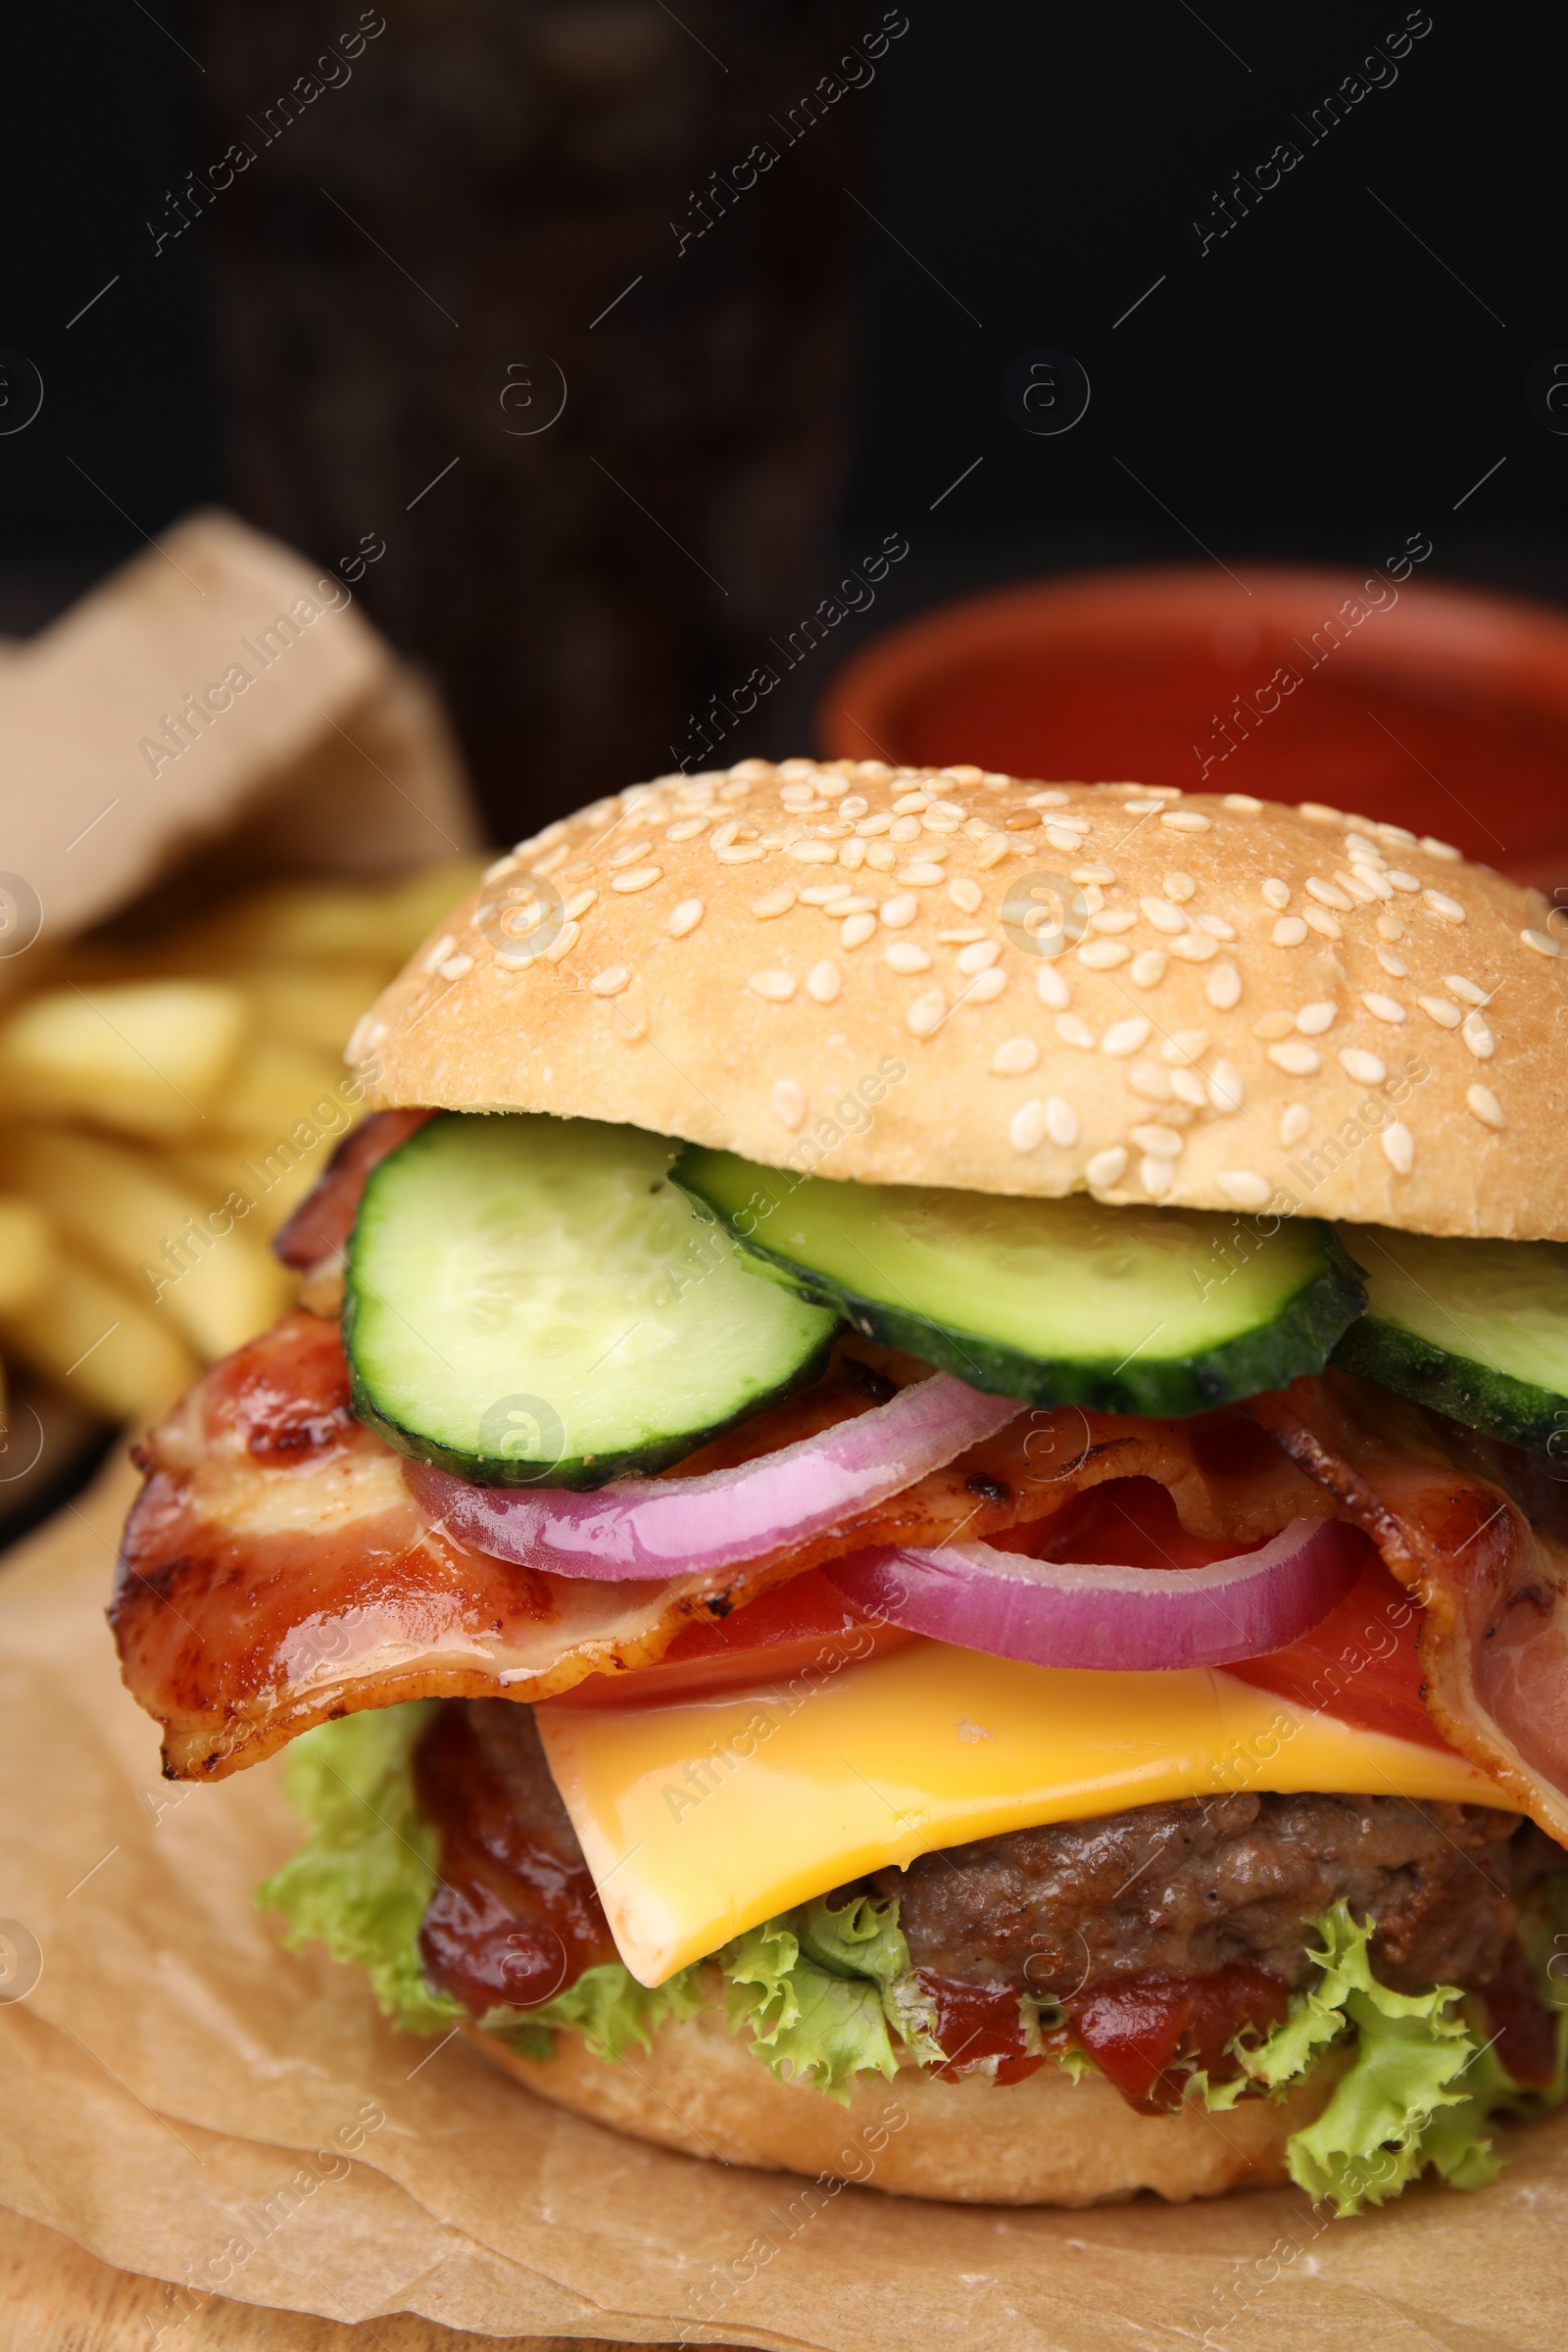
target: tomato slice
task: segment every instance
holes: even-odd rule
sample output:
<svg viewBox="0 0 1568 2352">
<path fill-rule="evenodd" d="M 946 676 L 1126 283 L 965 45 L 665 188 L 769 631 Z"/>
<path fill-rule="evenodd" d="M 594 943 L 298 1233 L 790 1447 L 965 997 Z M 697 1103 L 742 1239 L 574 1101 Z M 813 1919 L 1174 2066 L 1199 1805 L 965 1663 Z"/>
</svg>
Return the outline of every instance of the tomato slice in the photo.
<svg viewBox="0 0 1568 2352">
<path fill-rule="evenodd" d="M 834 1670 L 917 1639 L 859 1610 L 814 1567 L 718 1621 L 694 1622 L 680 1633 L 658 1665 L 618 1674 L 590 1676 L 551 1704 L 595 1707 L 673 1703 L 785 1679 L 814 1666 Z M 1416 1648 L 1421 1607 L 1389 1571 L 1369 1539 L 1362 1536 L 1366 1558 L 1358 1581 L 1315 1628 L 1285 1649 L 1229 1665 L 1223 1672 L 1350 1725 L 1447 1751 L 1421 1698 L 1423 1678 Z M 1106 1481 L 1075 1497 L 1059 1514 L 989 1537 L 996 1547 L 1044 1558 L 1093 1561 L 1150 1569 L 1193 1570 L 1234 1554 L 1236 1544 L 1195 1536 L 1182 1529 L 1169 1491 L 1151 1478 Z"/>
<path fill-rule="evenodd" d="M 592 1675 L 551 1701 L 552 1706 L 603 1707 L 674 1703 L 787 1679 L 810 1667 L 832 1672 L 918 1639 L 858 1608 L 814 1567 L 719 1620 L 694 1621 L 681 1631 L 658 1664 L 624 1673 Z"/>
</svg>

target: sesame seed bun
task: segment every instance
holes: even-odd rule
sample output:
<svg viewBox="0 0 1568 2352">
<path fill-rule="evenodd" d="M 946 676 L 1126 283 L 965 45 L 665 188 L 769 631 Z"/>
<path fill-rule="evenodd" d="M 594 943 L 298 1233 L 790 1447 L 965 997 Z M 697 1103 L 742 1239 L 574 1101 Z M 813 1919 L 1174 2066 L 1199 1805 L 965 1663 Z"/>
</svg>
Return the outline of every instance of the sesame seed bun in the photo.
<svg viewBox="0 0 1568 2352">
<path fill-rule="evenodd" d="M 1139 2114 L 1096 2072 L 1078 2080 L 1053 2063 L 1015 2083 L 998 2085 L 981 2073 L 953 2083 L 906 2065 L 891 2082 L 870 2074 L 853 2079 L 846 2106 L 812 2086 L 780 2082 L 728 2030 L 715 2002 L 690 2020 L 662 2024 L 648 2053 L 636 2048 L 624 2064 L 595 2057 L 575 2032 L 560 2033 L 551 2059 L 532 2061 L 475 2028 L 464 2029 L 484 2053 L 551 2102 L 641 2138 L 705 2158 L 829 2179 L 854 2179 L 893 2193 L 957 2202 L 1078 2207 L 1126 2200 L 1146 2188 L 1172 2202 L 1287 2181 L 1286 2141 L 1320 2115 L 1351 2053 L 1332 2050 L 1280 2099 L 1247 2097 L 1214 2118 L 1194 2104 L 1154 2118 Z"/>
<path fill-rule="evenodd" d="M 1568 968 L 1541 899 L 1433 840 L 1333 809 L 1117 784 L 1036 784 L 962 766 L 933 770 L 795 760 L 640 785 L 554 825 L 498 862 L 361 1022 L 349 1047 L 374 1102 L 535 1111 L 619 1121 L 834 1177 L 1051 1198 L 1083 1189 L 1107 1201 L 1316 1214 L 1443 1235 L 1568 1239 L 1568 1164 L 1558 1141 L 1568 1101 Z"/>
</svg>

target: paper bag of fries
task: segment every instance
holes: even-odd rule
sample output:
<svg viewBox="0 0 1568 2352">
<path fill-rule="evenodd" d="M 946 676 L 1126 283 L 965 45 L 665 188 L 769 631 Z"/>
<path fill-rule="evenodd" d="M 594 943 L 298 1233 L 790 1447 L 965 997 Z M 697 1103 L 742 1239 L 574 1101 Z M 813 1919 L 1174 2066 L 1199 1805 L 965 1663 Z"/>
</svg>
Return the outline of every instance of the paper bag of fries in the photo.
<svg viewBox="0 0 1568 2352">
<path fill-rule="evenodd" d="M 50 1494 L 104 1427 L 146 1420 L 209 1363 L 271 1322 L 292 1283 L 267 1245 L 358 1113 L 358 1087 L 340 1058 L 355 1020 L 463 886 L 477 835 L 460 765 L 432 695 L 360 617 L 351 587 L 220 514 L 195 517 L 117 575 L 0 669 L 0 735 L 7 764 L 0 881 L 0 1537 L 29 1496 Z"/>
</svg>

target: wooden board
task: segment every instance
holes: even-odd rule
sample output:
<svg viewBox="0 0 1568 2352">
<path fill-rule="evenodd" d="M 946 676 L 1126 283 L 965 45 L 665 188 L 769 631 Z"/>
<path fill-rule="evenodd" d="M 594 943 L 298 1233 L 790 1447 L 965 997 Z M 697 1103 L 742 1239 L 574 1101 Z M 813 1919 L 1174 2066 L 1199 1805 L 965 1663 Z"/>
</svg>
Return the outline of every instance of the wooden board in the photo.
<svg viewBox="0 0 1568 2352">
<path fill-rule="evenodd" d="M 0 2344 L 28 2352 L 484 2352 L 484 2347 L 506 2347 L 506 2352 L 615 2352 L 604 2339 L 476 2336 L 409 2314 L 353 2325 L 233 2302 L 215 2295 L 192 2296 L 164 2282 L 112 2269 L 57 2231 L 0 2207 Z M 648 2352 L 676 2352 L 676 2346 L 650 2347 Z M 739 2352 L 737 2347 L 717 2346 L 710 2352 Z"/>
</svg>

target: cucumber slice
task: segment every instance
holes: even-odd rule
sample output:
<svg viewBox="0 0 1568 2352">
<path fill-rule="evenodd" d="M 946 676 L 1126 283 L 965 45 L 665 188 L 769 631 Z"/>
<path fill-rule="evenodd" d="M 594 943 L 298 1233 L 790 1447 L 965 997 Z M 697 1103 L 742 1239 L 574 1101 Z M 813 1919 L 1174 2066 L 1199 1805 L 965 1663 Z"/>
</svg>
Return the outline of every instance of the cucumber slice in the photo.
<svg viewBox="0 0 1568 2352">
<path fill-rule="evenodd" d="M 835 1304 L 860 1332 L 923 1356 L 983 1390 L 1043 1405 L 1075 1403 L 1123 1412 L 1185 1415 L 1316 1372 L 1364 1302 L 1360 1284 L 1329 1226 L 1305 1219 L 1283 1222 L 1178 1209 L 1105 1205 L 1083 1194 L 1043 1200 L 956 1191 L 802 1179 L 718 1152 L 687 1146 L 670 1173 L 801 1295 Z"/>
<path fill-rule="evenodd" d="M 667 1180 L 674 1144 L 632 1127 L 529 1114 L 445 1114 L 428 1122 L 375 1167 L 366 1186 L 347 1254 L 344 1330 L 357 1414 L 400 1450 L 479 1484 L 595 1487 L 625 1471 L 658 1471 L 821 1370 L 838 1317 L 754 1278 L 743 1253 Z"/>
<path fill-rule="evenodd" d="M 1372 1226 L 1341 1228 L 1342 1243 L 1364 1273 L 1369 1310 L 1336 1348 L 1334 1361 L 1455 1419 L 1537 1452 L 1568 1456 L 1568 1244 L 1437 1238 Z"/>
</svg>

